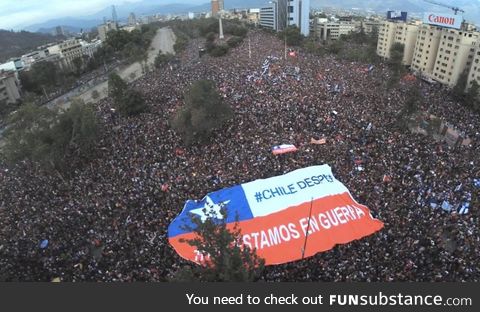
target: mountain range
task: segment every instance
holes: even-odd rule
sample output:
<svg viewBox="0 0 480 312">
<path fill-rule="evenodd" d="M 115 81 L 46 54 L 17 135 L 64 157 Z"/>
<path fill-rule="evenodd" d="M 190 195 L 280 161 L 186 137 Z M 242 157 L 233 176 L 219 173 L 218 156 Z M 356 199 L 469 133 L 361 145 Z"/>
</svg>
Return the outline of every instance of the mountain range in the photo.
<svg viewBox="0 0 480 312">
<path fill-rule="evenodd" d="M 448 8 L 432 4 L 424 0 L 315 0 L 311 0 L 311 8 L 318 8 L 330 7 L 348 9 L 357 9 L 379 13 L 383 13 L 389 10 L 400 10 L 419 15 L 426 11 L 430 11 L 442 13 L 448 13 L 453 12 Z M 116 10 L 119 20 L 125 20 L 132 11 L 138 16 L 156 14 L 176 14 L 191 12 L 205 12 L 210 10 L 210 2 L 205 0 L 189 0 L 189 3 L 177 3 L 160 5 L 157 0 L 144 0 L 134 3 L 126 3 L 116 6 Z M 50 32 L 55 27 L 59 25 L 67 27 L 71 30 L 89 29 L 103 22 L 104 17 L 111 20 L 112 12 L 111 6 L 89 16 L 59 18 L 36 24 L 24 27 L 25 30 L 34 31 Z M 464 16 L 468 21 L 480 24 L 480 0 L 456 0 L 452 5 L 460 7 L 466 12 Z M 225 0 L 225 5 L 226 9 L 237 8 L 257 8 L 268 5 L 269 0 Z M 447 0 L 443 0 L 443 3 L 449 4 Z"/>
<path fill-rule="evenodd" d="M 192 12 L 206 12 L 211 10 L 211 4 L 207 1 L 203 3 L 205 0 L 194 3 L 176 3 L 160 5 L 157 0 L 143 0 L 143 1 L 132 3 L 127 2 L 121 5 L 115 6 L 117 16 L 120 21 L 127 19 L 129 14 L 132 12 L 138 17 L 143 15 L 162 14 L 178 14 Z M 112 7 L 107 7 L 104 9 L 91 15 L 78 17 L 66 17 L 54 19 L 24 27 L 25 30 L 35 32 L 39 31 L 44 32 L 51 32 L 57 26 L 70 27 L 78 30 L 82 29 L 89 29 L 103 23 L 104 16 L 107 20 L 112 18 Z M 242 8 L 258 8 L 268 4 L 268 0 L 225 0 L 225 9 Z"/>
</svg>

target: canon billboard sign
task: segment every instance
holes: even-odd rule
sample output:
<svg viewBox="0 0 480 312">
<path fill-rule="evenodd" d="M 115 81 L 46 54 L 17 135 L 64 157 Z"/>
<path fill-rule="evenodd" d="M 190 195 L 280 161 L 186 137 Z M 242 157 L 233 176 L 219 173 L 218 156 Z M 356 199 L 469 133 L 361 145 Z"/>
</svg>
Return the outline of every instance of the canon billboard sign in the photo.
<svg viewBox="0 0 480 312">
<path fill-rule="evenodd" d="M 462 18 L 461 16 L 447 14 L 429 13 L 425 13 L 423 21 L 423 23 L 433 25 L 452 28 L 459 29 L 461 28 Z"/>
</svg>

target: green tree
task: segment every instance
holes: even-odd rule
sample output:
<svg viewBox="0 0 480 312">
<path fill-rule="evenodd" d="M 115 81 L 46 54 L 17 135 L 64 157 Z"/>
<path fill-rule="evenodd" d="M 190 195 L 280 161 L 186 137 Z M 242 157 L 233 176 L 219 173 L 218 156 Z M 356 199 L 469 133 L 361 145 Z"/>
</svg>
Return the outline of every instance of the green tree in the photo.
<svg viewBox="0 0 480 312">
<path fill-rule="evenodd" d="M 130 89 L 125 81 L 116 73 L 112 73 L 109 77 L 108 86 L 108 94 L 114 101 L 115 108 L 119 111 L 118 112 L 125 116 L 133 116 L 141 113 L 145 111 L 147 107 L 144 99 L 140 92 Z"/>
<path fill-rule="evenodd" d="M 465 101 L 465 91 L 467 86 L 468 78 L 468 72 L 464 71 L 459 77 L 455 86 L 453 87 L 452 92 L 453 97 L 458 101 L 463 102 Z"/>
<path fill-rule="evenodd" d="M 479 109 L 479 99 L 478 99 L 480 87 L 476 80 L 473 80 L 471 86 L 465 95 L 465 99 L 464 101 L 466 106 L 476 111 L 480 110 Z"/>
<path fill-rule="evenodd" d="M 227 40 L 227 43 L 229 47 L 234 48 L 238 46 L 243 42 L 243 38 L 238 36 L 233 36 Z"/>
<path fill-rule="evenodd" d="M 413 116 L 417 114 L 420 109 L 420 105 L 422 104 L 422 98 L 420 90 L 418 86 L 414 85 L 408 90 L 408 94 L 403 107 L 397 117 L 397 120 L 400 126 L 407 127 Z"/>
<path fill-rule="evenodd" d="M 178 31 L 175 32 L 176 38 L 174 45 L 174 49 L 175 53 L 180 53 L 184 51 L 188 45 L 189 39 L 189 37 L 183 33 Z"/>
<path fill-rule="evenodd" d="M 391 66 L 394 71 L 401 72 L 404 70 L 403 64 L 404 49 L 404 45 L 400 43 L 394 43 L 391 48 L 390 51 L 389 65 Z"/>
<path fill-rule="evenodd" d="M 339 54 L 343 51 L 344 47 L 344 42 L 340 40 L 338 40 L 328 44 L 328 46 L 326 48 L 327 51 L 332 54 Z"/>
<path fill-rule="evenodd" d="M 174 59 L 174 55 L 170 53 L 165 53 L 165 54 L 160 51 L 155 59 L 154 63 L 155 67 L 159 68 L 166 64 L 172 60 Z"/>
<path fill-rule="evenodd" d="M 405 103 L 404 107 L 403 112 L 405 115 L 410 116 L 418 112 L 420 104 L 421 104 L 422 98 L 420 90 L 417 86 L 413 86 L 409 89 L 408 94 Z"/>
<path fill-rule="evenodd" d="M 75 72 L 76 75 L 79 76 L 81 75 L 83 67 L 83 61 L 82 57 L 77 57 L 73 59 L 72 62 L 74 66 Z"/>
<path fill-rule="evenodd" d="M 15 163 L 27 159 L 45 164 L 51 165 L 54 167 L 56 155 L 52 155 L 53 147 L 53 140 L 50 128 L 55 122 L 55 113 L 46 108 L 34 105 L 29 103 L 24 105 L 18 109 L 16 113 L 11 116 L 8 121 L 8 126 L 5 132 L 5 145 L 2 150 L 2 157 L 9 163 Z"/>
<path fill-rule="evenodd" d="M 281 32 L 279 32 L 278 37 L 282 39 L 286 39 L 287 45 L 292 46 L 298 46 L 302 44 L 304 38 L 300 31 L 300 29 L 296 26 L 288 26 L 286 29 Z"/>
<path fill-rule="evenodd" d="M 38 164 L 45 169 L 63 170 L 72 156 L 88 158 L 92 155 L 98 132 L 98 121 L 92 107 L 85 104 L 79 100 L 75 100 L 69 109 L 63 112 L 50 110 L 45 107 L 40 107 L 33 104 L 26 104 L 19 108 L 16 113 L 12 115 L 8 122 L 8 126 L 5 132 L 5 145 L 2 150 L 2 156 L 9 164 L 24 160 L 28 160 Z"/>
<path fill-rule="evenodd" d="M 235 24 L 232 23 L 232 21 L 228 21 L 226 24 L 225 29 L 225 33 L 230 35 L 239 37 L 243 38 L 247 35 L 248 31 L 248 29 L 242 26 Z"/>
<path fill-rule="evenodd" d="M 264 270 L 264 260 L 258 257 L 255 251 L 242 244 L 242 236 L 237 222 L 232 230 L 229 230 L 226 223 L 227 217 L 225 210 L 221 211 L 223 216 L 222 220 L 215 219 L 213 213 L 205 212 L 208 217 L 203 223 L 198 217 L 192 217 L 194 226 L 191 230 L 195 233 L 197 238 L 183 241 L 186 243 L 197 248 L 207 260 L 205 265 L 192 267 L 187 266 L 177 271 L 174 280 L 179 281 L 225 282 L 251 282 L 256 281 Z"/>
<path fill-rule="evenodd" d="M 99 129 L 98 124 L 98 120 L 93 107 L 91 104 L 85 104 L 81 99 L 74 99 L 69 109 L 62 113 L 59 113 L 57 117 L 58 121 L 54 128 L 55 137 L 63 151 L 67 151 L 71 154 L 88 158 L 92 155 L 98 135 Z"/>
<path fill-rule="evenodd" d="M 208 138 L 214 129 L 221 127 L 224 123 L 233 116 L 232 110 L 228 104 L 224 103 L 216 90 L 213 82 L 206 80 L 198 80 L 186 92 L 184 97 L 185 99 L 184 106 L 176 115 L 173 120 L 173 126 L 176 131 L 181 134 L 186 144 L 190 144 L 196 139 L 204 140 Z"/>
<path fill-rule="evenodd" d="M 109 75 L 108 86 L 108 96 L 113 98 L 114 99 L 121 98 L 128 87 L 127 83 L 117 74 L 113 73 Z"/>
<path fill-rule="evenodd" d="M 97 90 L 93 90 L 91 94 L 91 97 L 94 99 L 98 99 L 100 96 L 99 92 Z"/>
<path fill-rule="evenodd" d="M 44 90 L 49 91 L 53 89 L 57 85 L 59 74 L 59 70 L 55 64 L 51 62 L 45 61 L 34 63 L 29 71 L 24 71 L 20 72 L 20 79 L 25 90 L 37 93 L 38 94 L 42 94 Z"/>
<path fill-rule="evenodd" d="M 227 45 L 222 44 L 218 45 L 215 45 L 209 52 L 210 55 L 216 57 L 220 57 L 226 55 L 229 51 L 229 46 Z"/>
<path fill-rule="evenodd" d="M 147 107 L 144 99 L 142 95 L 139 91 L 130 89 L 124 93 L 123 97 L 116 102 L 116 108 L 122 115 L 127 116 L 133 116 L 137 115 L 146 111 Z"/>
</svg>

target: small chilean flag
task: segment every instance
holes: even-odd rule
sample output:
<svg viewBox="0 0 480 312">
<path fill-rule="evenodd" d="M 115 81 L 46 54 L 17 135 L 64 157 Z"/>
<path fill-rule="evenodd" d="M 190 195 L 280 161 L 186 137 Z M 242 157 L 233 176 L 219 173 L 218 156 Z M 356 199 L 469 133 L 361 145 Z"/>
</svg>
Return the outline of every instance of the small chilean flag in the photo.
<svg viewBox="0 0 480 312">
<path fill-rule="evenodd" d="M 274 146 L 272 149 L 272 153 L 275 155 L 283 154 L 297 151 L 297 149 L 294 145 L 288 144 L 284 144 L 282 145 Z"/>
</svg>

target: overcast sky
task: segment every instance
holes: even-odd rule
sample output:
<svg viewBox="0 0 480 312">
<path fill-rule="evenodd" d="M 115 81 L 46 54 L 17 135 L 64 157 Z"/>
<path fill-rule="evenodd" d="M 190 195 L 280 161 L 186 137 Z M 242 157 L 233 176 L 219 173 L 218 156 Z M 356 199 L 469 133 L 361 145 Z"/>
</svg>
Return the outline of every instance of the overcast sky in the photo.
<svg viewBox="0 0 480 312">
<path fill-rule="evenodd" d="M 118 5 L 127 2 L 139 2 L 143 0 L 0 0 L 0 29 L 8 29 L 28 26 L 29 25 L 46 21 L 50 19 L 72 16 L 78 17 L 93 14 L 111 5 Z M 177 0 L 151 0 L 148 2 L 154 2 L 159 4 L 180 3 L 198 3 L 200 0 L 189 0 L 185 1 Z M 200 3 L 209 2 L 208 0 L 200 1 Z"/>
</svg>

